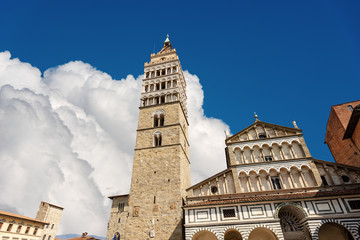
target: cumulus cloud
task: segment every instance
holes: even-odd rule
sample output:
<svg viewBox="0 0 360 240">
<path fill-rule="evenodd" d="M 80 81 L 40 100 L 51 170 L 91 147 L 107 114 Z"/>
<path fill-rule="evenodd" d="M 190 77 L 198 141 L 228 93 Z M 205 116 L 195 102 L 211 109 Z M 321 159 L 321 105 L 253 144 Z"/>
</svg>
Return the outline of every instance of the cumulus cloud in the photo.
<svg viewBox="0 0 360 240">
<path fill-rule="evenodd" d="M 10 52 L 0 52 L 0 159 L 2 167 L 0 169 L 0 187 L 2 191 L 0 198 L 2 210 L 14 212 L 34 217 L 41 200 L 65 207 L 58 234 L 90 231 L 94 234 L 105 236 L 107 223 L 110 211 L 110 202 L 107 197 L 114 194 L 124 194 L 129 192 L 133 154 L 135 142 L 141 82 L 142 76 L 135 77 L 128 75 L 125 79 L 117 80 L 87 64 L 80 61 L 71 62 L 46 70 L 42 76 L 40 70 L 17 59 L 12 59 Z M 184 74 L 188 84 L 187 91 L 190 128 L 189 129 L 192 182 L 195 183 L 225 168 L 224 151 L 224 130 L 229 127 L 220 120 L 206 117 L 202 107 L 204 95 L 198 76 L 185 71 Z"/>
</svg>

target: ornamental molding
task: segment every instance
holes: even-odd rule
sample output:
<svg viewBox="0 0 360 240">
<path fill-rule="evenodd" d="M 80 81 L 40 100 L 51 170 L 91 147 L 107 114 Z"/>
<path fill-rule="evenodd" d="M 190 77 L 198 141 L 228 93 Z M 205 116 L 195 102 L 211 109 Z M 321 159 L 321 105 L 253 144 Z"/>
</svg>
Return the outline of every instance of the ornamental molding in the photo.
<svg viewBox="0 0 360 240">
<path fill-rule="evenodd" d="M 175 58 L 172 59 L 168 58 L 167 58 L 167 61 L 169 61 L 169 63 L 166 63 L 161 65 L 153 66 L 149 67 L 145 68 L 145 72 L 148 72 L 163 69 L 161 68 L 166 68 L 171 67 L 178 66 L 177 61 L 175 61 L 179 59 Z M 161 62 L 160 60 L 159 62 Z M 149 66 L 149 64 L 147 65 Z"/>
<path fill-rule="evenodd" d="M 301 160 L 299 160 L 287 162 L 280 161 L 280 162 L 273 161 L 275 162 L 269 162 L 258 164 L 247 166 L 236 166 L 238 175 L 242 172 L 244 172 L 248 175 L 250 171 L 255 171 L 258 175 L 261 170 L 262 170 L 266 171 L 269 175 L 271 169 L 275 169 L 279 172 L 281 168 L 286 168 L 289 172 L 291 168 L 294 167 L 298 168 L 300 171 L 301 167 L 306 166 L 310 169 L 311 169 L 311 167 L 309 161 L 305 159 Z"/>
<path fill-rule="evenodd" d="M 173 89 L 157 90 L 156 92 L 142 93 L 141 100 L 143 100 L 145 98 L 158 97 L 158 96 L 174 94 L 179 93 L 179 91 L 176 87 L 175 90 L 173 87 Z"/>
<path fill-rule="evenodd" d="M 171 74 L 160 76 L 149 78 L 143 79 L 143 85 L 149 84 L 153 84 L 162 82 L 167 81 L 180 79 L 178 73 L 173 73 Z"/>
<path fill-rule="evenodd" d="M 255 146 L 262 148 L 264 144 L 265 145 L 271 146 L 274 144 L 278 144 L 280 147 L 283 143 L 287 143 L 290 144 L 294 141 L 298 142 L 300 145 L 300 140 L 298 136 L 291 136 L 287 137 L 281 138 L 268 139 L 264 139 L 252 141 L 244 142 L 237 143 L 231 144 L 233 152 L 236 148 L 240 148 L 242 151 L 245 147 L 249 147 L 251 149 Z"/>
</svg>

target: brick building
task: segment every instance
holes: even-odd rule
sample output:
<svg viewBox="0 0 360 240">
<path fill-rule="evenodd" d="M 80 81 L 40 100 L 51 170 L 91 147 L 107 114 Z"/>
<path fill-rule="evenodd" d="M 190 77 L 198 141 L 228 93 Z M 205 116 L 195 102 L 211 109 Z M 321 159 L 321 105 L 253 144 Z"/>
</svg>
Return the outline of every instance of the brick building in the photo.
<svg viewBox="0 0 360 240">
<path fill-rule="evenodd" d="M 336 162 L 350 165 L 360 167 L 360 126 L 359 122 L 360 114 L 360 101 L 355 101 L 332 106 L 331 109 L 326 131 L 325 142 L 328 146 Z"/>
</svg>

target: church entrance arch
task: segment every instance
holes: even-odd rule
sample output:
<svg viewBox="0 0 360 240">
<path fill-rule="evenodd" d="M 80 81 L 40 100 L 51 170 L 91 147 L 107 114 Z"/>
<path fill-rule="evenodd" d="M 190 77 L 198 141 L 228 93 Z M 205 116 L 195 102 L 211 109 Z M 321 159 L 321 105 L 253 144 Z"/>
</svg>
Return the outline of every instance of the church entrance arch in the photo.
<svg viewBox="0 0 360 240">
<path fill-rule="evenodd" d="M 261 227 L 260 227 L 251 231 L 250 236 L 249 234 L 248 240 L 278 240 L 277 236 L 269 229 Z"/>
<path fill-rule="evenodd" d="M 311 240 L 311 236 L 306 219 L 306 216 L 301 206 L 294 203 L 285 204 L 281 205 L 278 209 L 277 216 L 280 220 L 281 227 L 285 240 Z"/>
<path fill-rule="evenodd" d="M 338 240 L 355 240 L 354 238 L 348 229 L 341 225 L 336 223 L 330 222 L 328 223 L 326 223 L 321 226 L 318 232 L 318 239 L 321 240 L 335 239 Z"/>
<path fill-rule="evenodd" d="M 226 231 L 224 235 L 224 240 L 243 240 L 243 239 L 241 235 L 237 230 L 232 229 L 227 231 Z"/>
<path fill-rule="evenodd" d="M 218 240 L 216 236 L 211 232 L 209 231 L 203 230 L 198 232 L 193 236 L 192 240 Z"/>
</svg>

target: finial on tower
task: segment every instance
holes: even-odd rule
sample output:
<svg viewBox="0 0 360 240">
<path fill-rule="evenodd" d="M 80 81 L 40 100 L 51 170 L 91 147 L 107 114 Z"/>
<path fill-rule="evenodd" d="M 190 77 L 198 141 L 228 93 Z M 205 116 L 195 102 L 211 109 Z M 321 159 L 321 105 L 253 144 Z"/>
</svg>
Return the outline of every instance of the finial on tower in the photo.
<svg viewBox="0 0 360 240">
<path fill-rule="evenodd" d="M 258 118 L 258 114 L 257 116 L 256 112 L 254 112 L 255 122 L 259 122 L 260 120 Z"/>
<path fill-rule="evenodd" d="M 168 33 L 166 39 L 164 43 L 170 42 L 169 38 L 169 34 Z"/>
<path fill-rule="evenodd" d="M 294 128 L 299 129 L 299 126 L 298 128 L 297 124 L 295 120 L 291 123 L 293 123 Z"/>
</svg>

